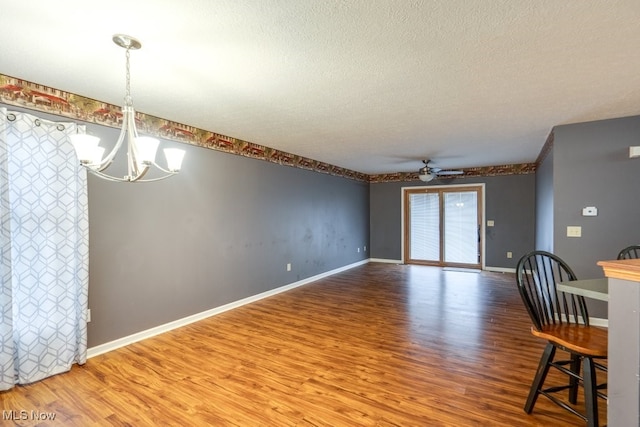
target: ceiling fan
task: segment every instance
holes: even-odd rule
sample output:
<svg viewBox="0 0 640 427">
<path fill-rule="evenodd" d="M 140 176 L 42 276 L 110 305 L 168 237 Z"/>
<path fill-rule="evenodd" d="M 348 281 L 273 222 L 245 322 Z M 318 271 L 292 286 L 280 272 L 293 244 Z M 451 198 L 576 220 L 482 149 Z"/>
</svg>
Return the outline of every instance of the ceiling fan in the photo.
<svg viewBox="0 0 640 427">
<path fill-rule="evenodd" d="M 440 176 L 445 176 L 460 175 L 465 172 L 461 170 L 442 170 L 441 168 L 435 167 L 430 166 L 430 160 L 422 160 L 425 166 L 419 169 L 418 174 L 421 181 L 428 182 Z"/>
</svg>

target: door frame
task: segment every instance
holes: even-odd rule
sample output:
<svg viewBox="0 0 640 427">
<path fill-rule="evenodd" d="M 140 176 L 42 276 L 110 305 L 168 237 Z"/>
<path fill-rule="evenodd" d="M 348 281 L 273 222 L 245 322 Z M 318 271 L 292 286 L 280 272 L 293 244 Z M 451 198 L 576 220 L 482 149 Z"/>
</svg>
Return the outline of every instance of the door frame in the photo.
<svg viewBox="0 0 640 427">
<path fill-rule="evenodd" d="M 405 240 L 406 232 L 406 214 L 405 209 L 407 191 L 424 190 L 431 190 L 435 189 L 445 191 L 448 189 L 461 188 L 473 188 L 478 189 L 480 193 L 480 197 L 478 201 L 481 205 L 479 210 L 480 218 L 480 252 L 480 268 L 485 271 L 486 265 L 485 257 L 486 251 L 486 205 L 485 200 L 486 198 L 485 183 L 475 183 L 471 184 L 467 184 L 419 186 L 415 186 L 401 187 L 401 231 L 401 258 L 403 264 L 407 264 L 407 254 L 405 253 L 406 239 Z"/>
</svg>

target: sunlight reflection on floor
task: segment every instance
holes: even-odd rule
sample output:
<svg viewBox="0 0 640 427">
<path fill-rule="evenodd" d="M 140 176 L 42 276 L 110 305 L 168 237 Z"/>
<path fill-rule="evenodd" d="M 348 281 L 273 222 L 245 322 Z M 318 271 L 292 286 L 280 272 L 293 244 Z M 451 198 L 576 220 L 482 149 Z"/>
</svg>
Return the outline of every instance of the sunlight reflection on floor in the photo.
<svg viewBox="0 0 640 427">
<path fill-rule="evenodd" d="M 407 305 L 410 325 L 408 329 L 412 339 L 416 344 L 429 346 L 434 339 L 446 344 L 445 350 L 454 353 L 462 353 L 467 354 L 480 346 L 482 341 L 480 323 L 484 321 L 484 302 L 486 289 L 482 288 L 479 280 L 480 274 L 471 272 L 449 271 L 436 267 L 411 265 L 406 267 L 409 271 L 407 277 Z"/>
</svg>

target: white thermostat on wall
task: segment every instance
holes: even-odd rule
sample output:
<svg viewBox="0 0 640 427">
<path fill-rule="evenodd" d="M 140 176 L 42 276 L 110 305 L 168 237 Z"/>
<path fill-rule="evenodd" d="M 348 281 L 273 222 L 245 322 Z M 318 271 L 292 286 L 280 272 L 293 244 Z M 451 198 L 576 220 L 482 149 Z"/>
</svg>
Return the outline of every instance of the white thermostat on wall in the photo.
<svg viewBox="0 0 640 427">
<path fill-rule="evenodd" d="M 584 207 L 582 210 L 582 216 L 597 216 L 598 212 L 598 209 L 595 207 Z"/>
</svg>

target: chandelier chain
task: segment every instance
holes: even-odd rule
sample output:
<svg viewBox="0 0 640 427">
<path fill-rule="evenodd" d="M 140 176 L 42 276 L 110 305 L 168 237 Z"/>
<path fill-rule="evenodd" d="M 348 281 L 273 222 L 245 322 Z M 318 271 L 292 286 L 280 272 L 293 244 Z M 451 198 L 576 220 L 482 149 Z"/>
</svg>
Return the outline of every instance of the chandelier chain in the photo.
<svg viewBox="0 0 640 427">
<path fill-rule="evenodd" d="M 126 90 L 125 97 L 124 102 L 125 100 L 125 106 L 130 107 L 132 106 L 132 100 L 130 88 L 130 49 L 128 46 L 126 49 Z"/>
</svg>

